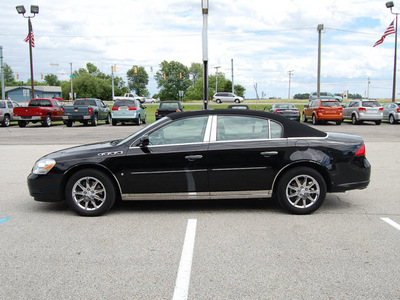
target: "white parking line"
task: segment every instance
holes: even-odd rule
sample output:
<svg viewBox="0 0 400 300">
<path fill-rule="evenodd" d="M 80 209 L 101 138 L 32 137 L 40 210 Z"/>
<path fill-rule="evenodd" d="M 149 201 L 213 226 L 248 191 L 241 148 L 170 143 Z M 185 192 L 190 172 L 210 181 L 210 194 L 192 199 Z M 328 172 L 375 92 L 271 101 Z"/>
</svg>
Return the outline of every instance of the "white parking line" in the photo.
<svg viewBox="0 0 400 300">
<path fill-rule="evenodd" d="M 189 285 L 193 254 L 195 238 L 197 222 L 197 219 L 189 219 L 187 225 L 184 243 L 183 246 L 180 263 L 174 291 L 173 300 L 186 300 L 188 296 Z"/>
<path fill-rule="evenodd" d="M 384 221 L 398 230 L 400 230 L 400 225 L 389 218 L 382 218 L 380 219 Z"/>
</svg>

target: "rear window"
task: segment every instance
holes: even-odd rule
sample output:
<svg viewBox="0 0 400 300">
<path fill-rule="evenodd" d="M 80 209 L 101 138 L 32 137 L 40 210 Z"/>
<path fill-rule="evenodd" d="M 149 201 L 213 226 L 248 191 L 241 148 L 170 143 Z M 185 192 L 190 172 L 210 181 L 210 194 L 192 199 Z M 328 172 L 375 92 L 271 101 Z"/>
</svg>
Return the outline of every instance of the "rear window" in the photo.
<svg viewBox="0 0 400 300">
<path fill-rule="evenodd" d="M 3 102 L 0 102 L 0 108 L 6 108 L 6 106 L 5 102 L 1 101 Z"/>
<path fill-rule="evenodd" d="M 341 106 L 339 102 L 337 101 L 321 101 L 321 107 L 339 107 Z"/>
<path fill-rule="evenodd" d="M 77 100 L 74 102 L 74 106 L 96 106 L 96 101 L 94 100 Z"/>
<path fill-rule="evenodd" d="M 278 104 L 274 106 L 276 107 L 274 108 L 281 109 L 295 109 L 296 107 L 292 104 Z"/>
<path fill-rule="evenodd" d="M 30 107 L 50 107 L 52 106 L 50 100 L 32 100 L 29 104 Z"/>
<path fill-rule="evenodd" d="M 160 108 L 165 109 L 179 109 L 179 105 L 178 103 L 174 103 L 162 102 L 164 103 L 160 103 Z"/>
<path fill-rule="evenodd" d="M 379 107 L 381 106 L 379 102 L 377 101 L 362 101 L 362 106 L 365 107 Z"/>
<path fill-rule="evenodd" d="M 121 107 L 125 106 L 130 107 L 136 107 L 136 102 L 133 100 L 116 100 L 114 104 L 114 107 Z"/>
</svg>

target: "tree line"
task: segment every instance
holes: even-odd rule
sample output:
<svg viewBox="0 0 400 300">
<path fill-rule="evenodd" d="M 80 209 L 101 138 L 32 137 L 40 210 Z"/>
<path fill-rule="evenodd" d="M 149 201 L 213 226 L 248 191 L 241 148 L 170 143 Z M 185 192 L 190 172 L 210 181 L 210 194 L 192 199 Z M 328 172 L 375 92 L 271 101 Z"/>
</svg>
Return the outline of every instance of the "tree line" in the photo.
<svg viewBox="0 0 400 300">
<path fill-rule="evenodd" d="M 159 69 L 154 76 L 159 92 L 151 96 L 163 100 L 179 100 L 179 91 L 184 91 L 184 100 L 199 100 L 203 99 L 203 68 L 201 63 L 192 63 L 190 68 L 179 62 L 173 61 L 162 61 Z M 112 96 L 112 77 L 102 72 L 92 63 L 88 62 L 85 68 L 80 68 L 73 72 L 73 90 L 77 97 L 82 98 L 97 98 L 105 100 L 111 100 Z M 149 76 L 145 68 L 141 66 L 133 66 L 127 72 L 127 83 L 120 77 L 114 75 L 114 94 L 117 96 L 131 91 L 140 96 L 149 97 L 150 93 L 147 88 L 149 81 Z M 216 91 L 216 79 L 218 80 L 218 92 L 232 92 L 232 81 L 228 80 L 223 72 L 218 72 L 217 74 L 208 76 L 210 98 Z M 71 84 L 69 80 L 64 81 L 60 81 L 55 74 L 48 74 L 44 76 L 44 82 L 34 81 L 35 86 L 41 85 L 60 86 L 62 90 L 62 97 L 67 100 L 71 91 Z M 28 78 L 27 82 L 17 81 L 10 66 L 4 63 L 4 76 L 5 86 L 29 86 L 31 81 Z M 242 85 L 236 84 L 234 87 L 235 94 L 244 97 L 245 89 Z"/>
</svg>

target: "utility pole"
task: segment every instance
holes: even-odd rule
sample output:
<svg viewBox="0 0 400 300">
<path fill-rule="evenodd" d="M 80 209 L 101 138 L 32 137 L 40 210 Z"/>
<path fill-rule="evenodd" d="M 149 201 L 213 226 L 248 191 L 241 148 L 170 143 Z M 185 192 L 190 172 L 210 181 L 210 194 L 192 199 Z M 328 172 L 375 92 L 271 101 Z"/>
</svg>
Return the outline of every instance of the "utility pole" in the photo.
<svg viewBox="0 0 400 300">
<path fill-rule="evenodd" d="M 2 85 L 1 83 L 2 93 L 2 98 L 0 99 L 5 99 L 5 90 L 4 77 L 4 73 L 3 56 L 3 48 L 4 47 L 0 46 L 0 58 L 1 62 L 0 60 L 1 70 L 1 79 Z"/>
<path fill-rule="evenodd" d="M 233 63 L 233 59 L 231 59 L 231 65 L 232 79 L 232 92 L 234 95 L 234 74 Z"/>
<path fill-rule="evenodd" d="M 116 69 L 116 68 L 115 64 L 114 66 L 111 66 L 111 71 L 112 87 L 112 100 L 114 100 L 114 69 Z"/>
<path fill-rule="evenodd" d="M 204 109 L 208 109 L 208 18 L 209 4 L 209 0 L 202 0 L 202 6 L 203 24 L 202 39 L 203 61 L 203 93 L 204 105 Z"/>
<path fill-rule="evenodd" d="M 293 76 L 294 70 L 289 70 L 288 73 L 289 77 L 289 81 L 288 94 L 288 99 L 290 99 L 290 93 L 291 79 L 292 74 Z"/>
<path fill-rule="evenodd" d="M 216 70 L 216 86 L 215 93 L 219 92 L 218 91 L 218 69 L 222 67 L 221 66 L 218 66 L 214 67 Z"/>
<path fill-rule="evenodd" d="M 370 78 L 368 75 L 368 82 L 367 95 L 367 99 L 369 99 L 369 94 L 370 82 Z"/>
<path fill-rule="evenodd" d="M 71 91 L 71 101 L 75 100 L 74 99 L 73 86 L 73 80 L 72 65 L 72 61 L 70 64 L 70 69 L 71 75 L 70 75 Z"/>
<path fill-rule="evenodd" d="M 323 24 L 319 24 L 317 28 L 318 32 L 318 62 L 317 81 L 317 97 L 320 98 L 320 85 L 321 67 L 321 32 L 324 28 L 324 26 Z"/>
</svg>

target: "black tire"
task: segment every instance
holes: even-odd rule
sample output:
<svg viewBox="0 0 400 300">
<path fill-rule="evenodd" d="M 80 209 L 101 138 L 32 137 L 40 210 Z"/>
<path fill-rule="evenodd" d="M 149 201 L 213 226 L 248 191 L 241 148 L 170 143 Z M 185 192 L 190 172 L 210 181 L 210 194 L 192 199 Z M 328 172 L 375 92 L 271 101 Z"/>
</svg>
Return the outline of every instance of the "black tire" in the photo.
<svg viewBox="0 0 400 300">
<path fill-rule="evenodd" d="M 397 122 L 392 114 L 391 116 L 390 114 L 389 119 L 389 123 L 392 124 L 396 124 Z"/>
<path fill-rule="evenodd" d="M 240 100 L 239 99 L 235 99 L 235 101 L 234 102 L 238 104 L 240 103 Z"/>
<path fill-rule="evenodd" d="M 18 121 L 18 123 L 19 127 L 24 128 L 22 127 L 26 127 L 27 123 L 26 121 Z"/>
<path fill-rule="evenodd" d="M 325 200 L 326 192 L 326 184 L 324 179 L 320 173 L 313 169 L 308 167 L 297 167 L 286 172 L 281 178 L 278 183 L 277 190 L 276 190 L 279 203 L 286 210 L 294 214 L 308 214 L 313 212 L 319 208 Z"/>
<path fill-rule="evenodd" d="M 146 113 L 144 120 L 142 122 L 143 124 L 147 124 L 147 115 Z"/>
<path fill-rule="evenodd" d="M 313 114 L 312 117 L 312 123 L 313 125 L 317 125 L 319 123 L 316 119 L 315 114 Z"/>
<path fill-rule="evenodd" d="M 141 125 L 141 116 L 139 115 L 136 121 L 137 125 Z"/>
<path fill-rule="evenodd" d="M 9 127 L 10 123 L 10 117 L 9 115 L 5 115 L 3 120 L 2 122 L 2 126 L 5 127 Z"/>
<path fill-rule="evenodd" d="M 336 125 L 341 125 L 342 124 L 342 120 L 336 120 Z"/>
<path fill-rule="evenodd" d="M 216 103 L 221 104 L 223 102 L 219 99 L 216 99 Z"/>
<path fill-rule="evenodd" d="M 376 126 L 377 125 L 380 125 L 382 121 L 380 120 L 379 120 L 375 121 Z"/>
<path fill-rule="evenodd" d="M 106 124 L 110 124 L 111 122 L 111 114 L 109 114 L 107 115 Z"/>
<path fill-rule="evenodd" d="M 46 120 L 42 121 L 42 126 L 46 127 L 50 127 L 52 122 L 51 120 L 51 116 L 50 115 L 46 115 L 45 119 Z"/>
<path fill-rule="evenodd" d="M 307 119 L 305 114 L 303 111 L 303 122 L 307 122 Z"/>
<path fill-rule="evenodd" d="M 72 121 L 65 121 L 65 125 L 68 127 L 72 127 L 73 123 Z"/>
<path fill-rule="evenodd" d="M 84 169 L 73 174 L 66 184 L 66 200 L 71 209 L 83 216 L 99 216 L 111 209 L 115 202 L 116 198 L 116 190 L 114 185 L 110 178 L 107 175 L 100 171 L 95 169 Z"/>
<path fill-rule="evenodd" d="M 112 120 L 112 125 L 115 126 L 117 125 L 117 121 L 116 120 Z"/>
<path fill-rule="evenodd" d="M 94 114 L 91 121 L 91 125 L 93 126 L 97 126 L 98 124 L 98 118 L 97 114 Z"/>
<path fill-rule="evenodd" d="M 353 114 L 351 120 L 352 120 L 352 124 L 354 125 L 358 125 L 359 124 L 359 120 L 358 122 L 357 118 L 355 114 Z"/>
</svg>

